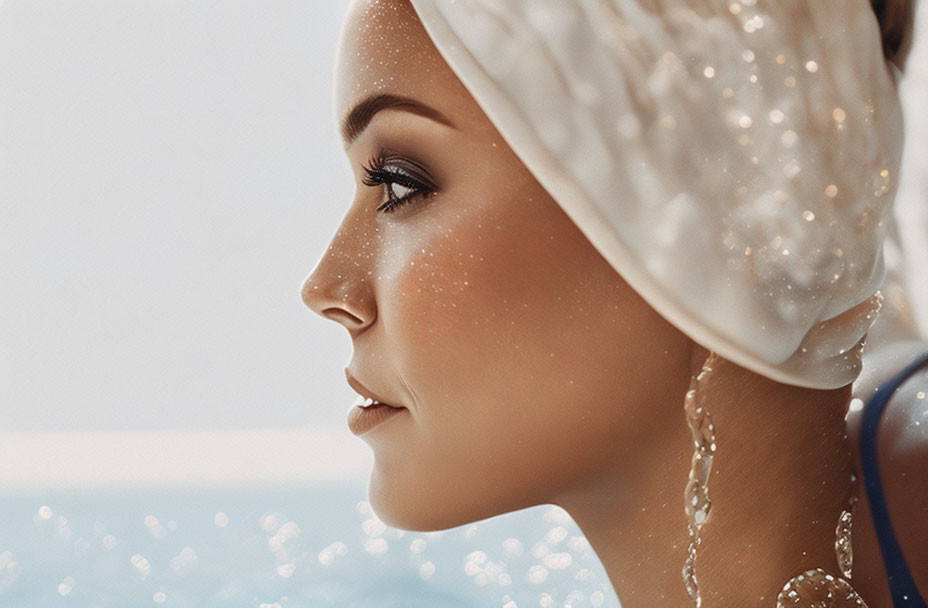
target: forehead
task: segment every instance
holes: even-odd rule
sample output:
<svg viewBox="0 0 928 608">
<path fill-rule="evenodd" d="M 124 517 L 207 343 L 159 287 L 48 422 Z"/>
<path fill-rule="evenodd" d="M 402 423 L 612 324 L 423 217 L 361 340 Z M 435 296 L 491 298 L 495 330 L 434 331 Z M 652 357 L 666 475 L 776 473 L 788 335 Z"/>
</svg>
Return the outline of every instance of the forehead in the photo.
<svg viewBox="0 0 928 608">
<path fill-rule="evenodd" d="M 454 105 L 453 100 L 466 96 L 466 91 L 436 49 L 408 0 L 356 0 L 352 3 L 342 31 L 336 67 L 336 108 L 340 118 L 358 102 L 373 94 L 394 94 L 413 97 L 441 109 Z"/>
</svg>

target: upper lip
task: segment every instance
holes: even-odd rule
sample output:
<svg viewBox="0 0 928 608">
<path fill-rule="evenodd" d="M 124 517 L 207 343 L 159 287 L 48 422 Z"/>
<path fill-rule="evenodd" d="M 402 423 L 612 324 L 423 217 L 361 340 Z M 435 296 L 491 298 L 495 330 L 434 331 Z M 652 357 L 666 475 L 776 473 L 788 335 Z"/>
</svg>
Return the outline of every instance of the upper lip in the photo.
<svg viewBox="0 0 928 608">
<path fill-rule="evenodd" d="M 395 405 L 388 402 L 369 389 L 353 376 L 350 371 L 346 369 L 345 372 L 347 382 L 356 393 L 363 397 L 372 399 L 384 405 L 398 409 L 402 409 L 403 406 Z"/>
</svg>

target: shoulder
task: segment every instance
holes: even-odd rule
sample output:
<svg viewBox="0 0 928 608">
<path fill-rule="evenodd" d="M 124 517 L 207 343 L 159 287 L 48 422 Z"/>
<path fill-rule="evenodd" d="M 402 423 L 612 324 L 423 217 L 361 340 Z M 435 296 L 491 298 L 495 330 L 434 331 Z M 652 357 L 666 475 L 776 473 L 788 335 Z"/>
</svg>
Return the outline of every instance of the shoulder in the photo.
<svg viewBox="0 0 928 608">
<path fill-rule="evenodd" d="M 928 369 L 924 368 L 908 379 L 893 395 L 881 416 L 877 436 L 877 458 L 885 497 L 896 536 L 901 546 L 910 571 L 923 595 L 928 596 Z M 920 354 L 928 351 L 928 343 L 919 343 L 911 347 L 911 356 L 907 358 L 898 352 L 886 354 L 892 361 L 871 361 L 872 366 L 883 369 L 872 376 L 880 380 L 863 378 L 864 383 L 855 383 L 853 395 L 867 403 L 879 386 Z M 863 409 L 852 408 L 847 417 L 848 435 L 855 457 L 855 462 L 859 463 L 860 421 Z"/>
</svg>

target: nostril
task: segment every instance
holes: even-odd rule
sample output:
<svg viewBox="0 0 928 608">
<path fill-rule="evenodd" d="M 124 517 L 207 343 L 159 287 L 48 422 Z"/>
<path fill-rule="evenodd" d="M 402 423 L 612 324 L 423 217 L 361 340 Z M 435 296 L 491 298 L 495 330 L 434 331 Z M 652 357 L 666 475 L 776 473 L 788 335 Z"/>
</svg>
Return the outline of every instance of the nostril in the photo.
<svg viewBox="0 0 928 608">
<path fill-rule="evenodd" d="M 329 268 L 320 264 L 304 282 L 301 289 L 303 302 L 311 310 L 322 317 L 340 324 L 353 332 L 359 332 L 373 323 L 378 315 L 370 284 L 364 280 L 357 280 L 335 268 Z"/>
<path fill-rule="evenodd" d="M 327 308 L 321 311 L 321 315 L 346 327 L 353 328 L 362 326 L 366 323 L 362 319 L 341 308 Z"/>
</svg>

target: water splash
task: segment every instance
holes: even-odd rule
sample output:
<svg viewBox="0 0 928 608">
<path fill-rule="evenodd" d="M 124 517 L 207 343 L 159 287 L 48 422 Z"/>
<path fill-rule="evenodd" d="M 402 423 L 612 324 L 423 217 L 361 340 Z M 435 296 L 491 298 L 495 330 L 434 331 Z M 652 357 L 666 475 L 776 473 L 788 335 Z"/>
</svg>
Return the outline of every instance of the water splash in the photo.
<svg viewBox="0 0 928 608">
<path fill-rule="evenodd" d="M 708 493 L 708 481 L 716 445 L 715 431 L 705 404 L 705 396 L 704 385 L 711 375 L 719 355 L 713 352 L 707 358 L 701 370 L 691 381 L 690 387 L 685 396 L 684 405 L 688 424 L 692 434 L 694 445 L 694 451 L 689 478 L 685 492 L 685 508 L 690 538 L 687 557 L 682 572 L 685 587 L 691 599 L 695 601 L 697 608 L 701 607 L 701 598 L 694 569 L 697 549 L 701 541 L 700 532 L 710 513 L 711 505 Z"/>
</svg>

